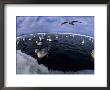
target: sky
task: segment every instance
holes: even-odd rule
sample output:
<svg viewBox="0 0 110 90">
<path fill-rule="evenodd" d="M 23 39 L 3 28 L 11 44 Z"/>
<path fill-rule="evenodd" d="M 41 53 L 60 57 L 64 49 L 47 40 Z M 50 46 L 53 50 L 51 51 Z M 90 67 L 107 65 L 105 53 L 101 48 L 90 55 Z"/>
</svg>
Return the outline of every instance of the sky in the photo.
<svg viewBox="0 0 110 90">
<path fill-rule="evenodd" d="M 17 36 L 24 34 L 35 33 L 73 33 L 78 34 L 85 35 L 89 36 L 94 37 L 94 16 L 16 16 L 16 26 Z M 62 24 L 60 23 L 66 22 L 64 21 L 70 22 L 74 20 L 78 20 L 79 22 L 83 22 L 81 23 L 75 23 L 75 25 L 74 26 L 69 24 L 60 25 Z"/>
</svg>

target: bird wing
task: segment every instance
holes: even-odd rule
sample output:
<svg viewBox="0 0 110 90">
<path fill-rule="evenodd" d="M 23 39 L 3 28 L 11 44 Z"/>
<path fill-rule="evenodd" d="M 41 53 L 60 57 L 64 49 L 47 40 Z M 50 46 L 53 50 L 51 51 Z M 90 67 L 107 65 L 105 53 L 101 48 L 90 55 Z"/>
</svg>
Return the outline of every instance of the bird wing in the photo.
<svg viewBox="0 0 110 90">
<path fill-rule="evenodd" d="M 70 22 L 69 23 L 69 24 L 74 25 L 75 22 L 79 22 L 77 21 L 72 21 Z"/>
<path fill-rule="evenodd" d="M 72 21 L 68 24 L 75 25 L 73 24 L 77 22 L 81 23 L 83 22 L 76 21 Z"/>
<path fill-rule="evenodd" d="M 60 24 L 62 25 L 67 23 L 69 22 L 64 22 L 62 23 Z"/>
<path fill-rule="evenodd" d="M 71 23 L 77 22 L 79 21 L 71 21 Z"/>
</svg>

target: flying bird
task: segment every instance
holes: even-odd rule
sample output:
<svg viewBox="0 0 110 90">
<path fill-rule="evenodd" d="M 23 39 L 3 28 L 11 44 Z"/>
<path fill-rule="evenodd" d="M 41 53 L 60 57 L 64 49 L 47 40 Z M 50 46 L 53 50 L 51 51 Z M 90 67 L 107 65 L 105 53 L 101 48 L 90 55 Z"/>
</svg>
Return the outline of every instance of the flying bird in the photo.
<svg viewBox="0 0 110 90">
<path fill-rule="evenodd" d="M 83 22 L 76 21 L 74 20 L 70 22 L 64 22 L 60 24 L 63 25 L 67 23 L 71 25 L 75 25 L 76 22 L 81 23 Z"/>
</svg>

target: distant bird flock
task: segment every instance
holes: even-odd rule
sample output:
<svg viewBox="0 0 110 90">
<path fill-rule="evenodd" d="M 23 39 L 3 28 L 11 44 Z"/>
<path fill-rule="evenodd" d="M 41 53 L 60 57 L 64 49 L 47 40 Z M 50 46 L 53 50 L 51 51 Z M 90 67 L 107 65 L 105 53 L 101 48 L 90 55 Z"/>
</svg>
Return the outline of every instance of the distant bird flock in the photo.
<svg viewBox="0 0 110 90">
<path fill-rule="evenodd" d="M 38 37 L 39 39 L 40 40 L 36 40 L 36 45 L 40 46 L 43 45 L 42 39 L 43 40 L 45 35 L 43 33 L 43 35 Z M 45 39 L 49 42 L 51 42 L 55 40 L 51 38 L 52 37 L 48 35 L 47 37 L 49 38 Z M 69 34 L 65 36 L 66 38 L 73 37 L 74 39 L 75 34 Z M 89 36 L 85 36 L 90 38 L 88 39 L 93 43 L 94 40 L 90 37 Z M 39 56 L 40 56 L 44 56 L 42 55 L 40 55 L 41 52 L 41 51 L 35 50 L 35 54 L 36 53 L 40 52 L 39 54 Z M 85 43 L 85 40 L 83 39 L 81 42 L 82 47 Z M 59 37 L 58 35 L 55 35 L 55 38 L 56 40 L 60 38 Z M 19 44 L 20 40 L 18 38 L 17 42 L 17 46 Z M 34 38 L 37 36 L 32 34 L 28 34 L 31 36 L 33 35 Z M 93 51 L 95 50 L 92 50 L 91 54 L 93 58 L 93 53 L 94 55 Z M 30 41 L 32 40 L 32 37 L 27 39 Z M 23 37 L 22 40 L 25 41 L 25 37 Z M 46 51 L 48 50 L 43 50 L 42 49 L 44 55 L 44 53 L 45 51 L 48 52 Z M 74 21 L 74 22 L 78 22 L 79 21 Z M 81 36 L 83 36 L 82 34 Z M 66 23 L 66 22 L 65 21 L 65 23 Z M 64 24 L 64 23 L 63 22 L 63 24 Z M 72 22 L 72 23 L 73 23 L 73 22 Z"/>
</svg>

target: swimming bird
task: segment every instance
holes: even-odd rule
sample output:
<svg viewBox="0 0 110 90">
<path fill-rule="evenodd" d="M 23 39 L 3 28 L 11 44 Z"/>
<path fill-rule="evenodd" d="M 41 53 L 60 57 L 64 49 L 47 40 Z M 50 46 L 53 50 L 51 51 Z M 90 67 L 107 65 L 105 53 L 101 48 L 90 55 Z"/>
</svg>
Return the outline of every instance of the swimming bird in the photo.
<svg viewBox="0 0 110 90">
<path fill-rule="evenodd" d="M 92 50 L 91 55 L 93 59 L 94 57 L 94 50 Z"/>
<path fill-rule="evenodd" d="M 83 42 L 82 40 L 81 45 L 84 45 L 85 42 L 83 38 Z"/>
</svg>

